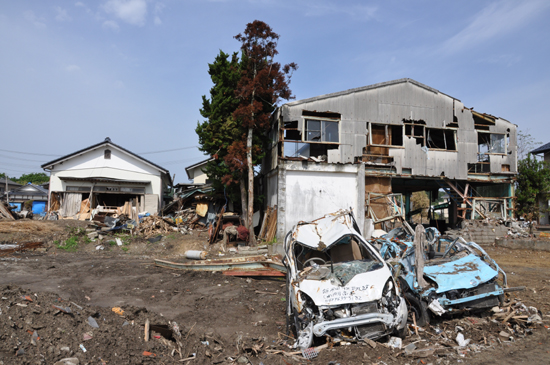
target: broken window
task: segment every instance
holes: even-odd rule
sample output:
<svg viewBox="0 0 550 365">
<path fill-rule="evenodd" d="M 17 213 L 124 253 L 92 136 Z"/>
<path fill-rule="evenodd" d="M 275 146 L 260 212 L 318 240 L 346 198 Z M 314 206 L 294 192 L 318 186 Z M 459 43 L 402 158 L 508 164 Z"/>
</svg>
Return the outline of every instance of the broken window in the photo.
<svg viewBox="0 0 550 365">
<path fill-rule="evenodd" d="M 289 122 L 284 122 L 284 125 L 282 129 L 283 135 L 283 137 L 285 141 L 302 141 L 302 134 L 298 127 L 298 122 L 296 121 L 293 121 Z"/>
<path fill-rule="evenodd" d="M 380 124 L 370 123 L 369 140 L 371 145 L 398 146 L 403 146 L 403 126 L 401 125 Z"/>
<path fill-rule="evenodd" d="M 427 147 L 431 149 L 435 149 L 451 151 L 457 151 L 456 135 L 456 131 L 452 129 L 444 129 L 426 128 L 426 143 Z"/>
<path fill-rule="evenodd" d="M 303 157 L 307 158 L 314 157 L 320 158 L 327 161 L 328 150 L 338 149 L 339 145 L 329 144 L 318 144 L 314 143 L 294 142 L 284 142 L 284 157 Z"/>
<path fill-rule="evenodd" d="M 488 162 L 480 161 L 482 162 L 474 163 L 468 163 L 468 173 L 490 173 L 490 163 Z"/>
<path fill-rule="evenodd" d="M 425 144 L 425 122 L 421 120 L 409 120 L 403 119 L 405 130 L 405 136 L 415 138 L 417 144 L 424 146 Z"/>
<path fill-rule="evenodd" d="M 307 119 L 305 121 L 305 140 L 309 142 L 328 142 L 339 143 L 339 130 L 338 121 L 317 120 Z"/>
<path fill-rule="evenodd" d="M 506 138 L 505 134 L 499 134 L 478 132 L 478 154 L 506 154 Z"/>
</svg>

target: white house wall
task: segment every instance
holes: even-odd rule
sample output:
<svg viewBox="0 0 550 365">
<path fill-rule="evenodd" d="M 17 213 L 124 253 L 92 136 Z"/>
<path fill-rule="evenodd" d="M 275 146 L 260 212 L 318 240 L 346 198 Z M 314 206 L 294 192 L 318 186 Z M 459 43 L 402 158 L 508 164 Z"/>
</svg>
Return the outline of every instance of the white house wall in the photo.
<svg viewBox="0 0 550 365">
<path fill-rule="evenodd" d="M 50 191 L 65 191 L 67 185 L 76 186 L 90 186 L 90 183 L 71 181 L 63 182 L 60 177 L 85 178 L 109 178 L 122 180 L 143 181 L 147 181 L 151 183 L 146 186 L 146 194 L 157 194 L 160 198 L 162 195 L 162 187 L 161 174 L 159 170 L 117 149 L 110 146 L 111 159 L 104 159 L 104 147 L 94 150 L 86 152 L 81 155 L 72 157 L 61 163 L 55 164 L 51 172 L 50 187 Z"/>
<path fill-rule="evenodd" d="M 285 234 L 296 224 L 300 221 L 308 221 L 339 210 L 352 208 L 358 222 L 364 222 L 364 194 L 365 178 L 364 165 L 358 164 L 337 165 L 295 162 L 291 161 L 284 161 L 279 164 L 278 208 L 278 220 L 277 237 L 282 240 Z"/>
</svg>

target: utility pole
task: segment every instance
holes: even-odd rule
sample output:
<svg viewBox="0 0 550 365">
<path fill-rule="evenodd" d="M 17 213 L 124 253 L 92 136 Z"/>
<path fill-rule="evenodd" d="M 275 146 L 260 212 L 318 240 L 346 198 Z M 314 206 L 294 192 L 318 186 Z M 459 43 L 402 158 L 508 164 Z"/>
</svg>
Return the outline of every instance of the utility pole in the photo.
<svg viewBox="0 0 550 365">
<path fill-rule="evenodd" d="M 4 174 L 5 178 L 5 190 L 6 200 L 8 204 L 9 207 L 9 203 L 8 186 L 8 180 L 7 175 L 8 177 L 7 173 Z"/>
</svg>

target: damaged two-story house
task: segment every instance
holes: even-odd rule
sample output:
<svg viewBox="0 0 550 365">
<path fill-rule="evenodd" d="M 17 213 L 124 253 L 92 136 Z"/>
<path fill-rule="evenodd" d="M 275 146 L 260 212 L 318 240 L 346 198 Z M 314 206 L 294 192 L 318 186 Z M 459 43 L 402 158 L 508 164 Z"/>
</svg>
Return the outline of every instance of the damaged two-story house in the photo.
<svg viewBox="0 0 550 365">
<path fill-rule="evenodd" d="M 433 209 L 446 209 L 452 228 L 460 220 L 491 216 L 506 217 L 512 215 L 514 190 L 512 183 L 517 170 L 516 144 L 517 126 L 504 119 L 466 108 L 460 100 L 411 79 L 397 80 L 291 102 L 283 105 L 275 111 L 270 136 L 271 143 L 262 169 L 267 206 L 278 205 L 277 236 L 280 240 L 297 222 L 310 220 L 339 209 L 352 208 L 359 223 L 367 216 L 379 224 L 396 215 L 404 216 L 410 212 L 410 196 L 415 191 L 430 192 L 435 202 L 441 188 L 451 197 L 448 203 Z"/>
</svg>

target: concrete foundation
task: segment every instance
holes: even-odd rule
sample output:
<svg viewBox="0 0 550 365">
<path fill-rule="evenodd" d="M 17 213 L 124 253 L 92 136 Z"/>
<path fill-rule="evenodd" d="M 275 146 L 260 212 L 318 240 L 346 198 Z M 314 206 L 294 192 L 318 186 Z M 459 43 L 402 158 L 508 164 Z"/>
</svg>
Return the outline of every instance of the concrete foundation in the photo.
<svg viewBox="0 0 550 365">
<path fill-rule="evenodd" d="M 502 238 L 498 238 L 494 241 L 497 247 L 503 247 L 513 249 L 523 249 L 543 251 L 550 251 L 550 240 L 534 239 L 516 239 Z"/>
</svg>

